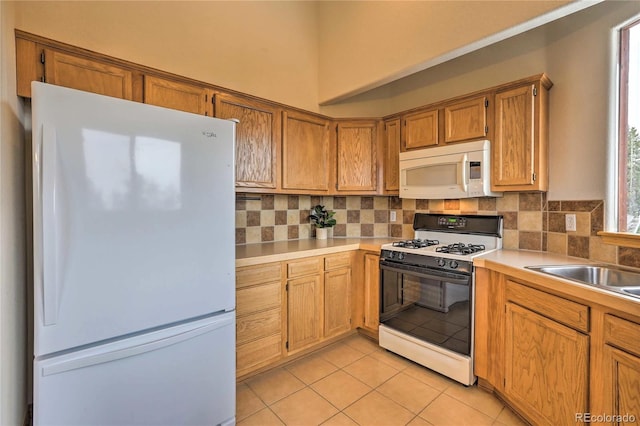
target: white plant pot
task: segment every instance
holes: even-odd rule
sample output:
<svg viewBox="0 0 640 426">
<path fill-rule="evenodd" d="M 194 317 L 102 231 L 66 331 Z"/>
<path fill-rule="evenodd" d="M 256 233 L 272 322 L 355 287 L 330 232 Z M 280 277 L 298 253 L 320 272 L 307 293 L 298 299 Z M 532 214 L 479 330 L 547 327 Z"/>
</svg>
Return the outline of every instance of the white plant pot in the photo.
<svg viewBox="0 0 640 426">
<path fill-rule="evenodd" d="M 316 228 L 316 239 L 322 240 L 326 240 L 327 239 L 328 231 L 329 228 Z"/>
</svg>

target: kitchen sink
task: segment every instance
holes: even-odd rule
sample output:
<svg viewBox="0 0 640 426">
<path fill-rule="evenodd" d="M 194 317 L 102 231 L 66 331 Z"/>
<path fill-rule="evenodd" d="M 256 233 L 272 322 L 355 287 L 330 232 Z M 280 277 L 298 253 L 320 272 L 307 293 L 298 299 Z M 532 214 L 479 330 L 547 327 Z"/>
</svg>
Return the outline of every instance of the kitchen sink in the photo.
<svg viewBox="0 0 640 426">
<path fill-rule="evenodd" d="M 527 266 L 526 268 L 532 270 L 563 278 L 620 292 L 638 297 L 640 297 L 640 270 L 636 270 L 619 267 L 611 265 L 588 265 L 560 265 L 538 266 Z"/>
<path fill-rule="evenodd" d="M 622 292 L 623 290 L 626 294 L 627 293 L 640 297 L 640 287 L 630 287 L 626 288 L 622 288 Z"/>
</svg>

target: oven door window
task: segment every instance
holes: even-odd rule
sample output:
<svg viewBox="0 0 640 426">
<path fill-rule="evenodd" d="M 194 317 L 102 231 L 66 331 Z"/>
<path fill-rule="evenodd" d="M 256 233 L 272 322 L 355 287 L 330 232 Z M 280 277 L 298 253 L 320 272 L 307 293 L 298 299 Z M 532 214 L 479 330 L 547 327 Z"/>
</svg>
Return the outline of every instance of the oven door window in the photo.
<svg viewBox="0 0 640 426">
<path fill-rule="evenodd" d="M 463 276 L 458 278 L 440 277 L 431 273 L 425 274 L 400 270 L 399 268 L 388 268 L 381 265 L 381 290 L 380 321 L 387 326 L 417 338 L 464 355 L 470 355 L 471 331 L 471 277 Z"/>
</svg>

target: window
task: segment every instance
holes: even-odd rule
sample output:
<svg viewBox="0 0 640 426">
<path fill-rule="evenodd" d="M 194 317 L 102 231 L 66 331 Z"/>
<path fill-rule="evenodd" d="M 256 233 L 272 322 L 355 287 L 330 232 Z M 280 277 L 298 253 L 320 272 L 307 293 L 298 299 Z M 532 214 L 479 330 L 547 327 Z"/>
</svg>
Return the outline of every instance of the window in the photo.
<svg viewBox="0 0 640 426">
<path fill-rule="evenodd" d="M 617 205 L 618 215 L 618 231 L 640 234 L 640 19 L 621 28 L 619 32 L 619 62 L 618 73 L 619 102 L 618 109 L 618 167 L 618 201 Z"/>
</svg>

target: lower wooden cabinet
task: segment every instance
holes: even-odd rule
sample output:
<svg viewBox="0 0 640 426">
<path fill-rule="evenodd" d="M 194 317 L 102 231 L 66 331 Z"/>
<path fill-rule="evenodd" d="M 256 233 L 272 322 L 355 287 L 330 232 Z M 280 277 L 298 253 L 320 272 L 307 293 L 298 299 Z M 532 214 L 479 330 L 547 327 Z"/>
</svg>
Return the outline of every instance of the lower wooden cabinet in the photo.
<svg viewBox="0 0 640 426">
<path fill-rule="evenodd" d="M 241 376 L 280 359 L 283 355 L 282 308 L 281 286 L 282 282 L 281 264 L 278 262 L 251 267 L 239 268 L 236 272 L 236 353 L 237 375 Z"/>
<path fill-rule="evenodd" d="M 293 260 L 236 268 L 236 310 L 237 320 L 236 347 L 237 377 L 243 377 L 274 364 L 283 361 L 290 356 L 312 350 L 323 343 L 349 333 L 356 327 L 352 319 L 355 309 L 353 304 L 362 302 L 362 296 L 354 296 L 354 275 L 359 280 L 365 275 L 361 272 L 353 273 L 355 264 L 361 269 L 362 263 L 353 250 L 322 256 L 313 256 Z M 378 256 L 373 254 L 368 257 L 376 261 L 367 268 L 377 268 Z"/>
<path fill-rule="evenodd" d="M 363 327 L 377 335 L 379 326 L 380 277 L 379 261 L 380 257 L 378 253 L 364 253 L 364 316 Z"/>
<path fill-rule="evenodd" d="M 506 306 L 505 362 L 504 393 L 519 410 L 529 418 L 534 419 L 540 424 L 557 425 L 570 423 L 575 417 L 575 413 L 587 413 L 588 379 L 588 357 L 589 337 L 583 334 L 512 302 L 508 302 Z"/>
<path fill-rule="evenodd" d="M 595 422 L 609 424 L 637 424 L 640 420 L 640 315 L 626 319 L 610 312 L 618 312 L 600 300 L 596 303 L 577 300 L 540 290 L 530 283 L 513 279 L 503 274 L 483 268 L 476 268 L 475 351 L 474 370 L 480 385 L 495 392 L 516 411 L 534 425 L 580 424 Z"/>
<path fill-rule="evenodd" d="M 603 393 L 594 395 L 592 412 L 595 414 L 604 413 L 611 415 L 611 424 L 640 424 L 640 324 L 611 315 L 605 315 L 604 322 L 604 342 L 602 356 L 602 364 L 596 376 L 596 382 L 600 383 Z"/>
<path fill-rule="evenodd" d="M 351 253 L 329 256 L 325 258 L 324 289 L 324 337 L 329 338 L 347 332 L 351 329 L 351 318 L 352 314 L 351 297 L 352 280 Z"/>
</svg>

